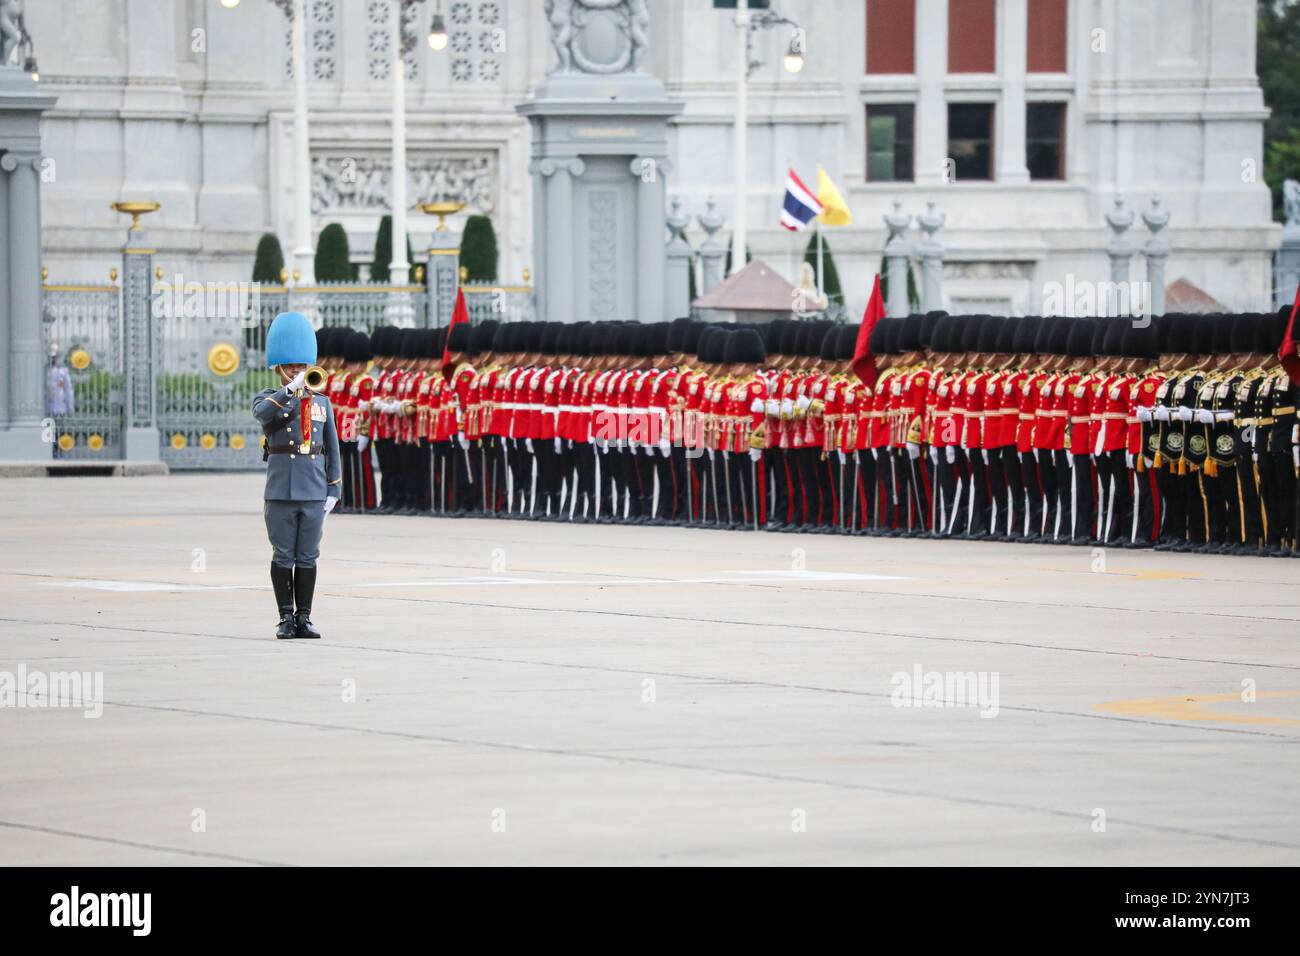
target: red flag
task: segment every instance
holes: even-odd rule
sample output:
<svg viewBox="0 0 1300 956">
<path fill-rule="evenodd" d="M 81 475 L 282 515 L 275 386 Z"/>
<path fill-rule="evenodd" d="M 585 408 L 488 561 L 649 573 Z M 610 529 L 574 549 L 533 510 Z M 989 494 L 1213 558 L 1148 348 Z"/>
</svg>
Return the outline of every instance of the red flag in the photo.
<svg viewBox="0 0 1300 956">
<path fill-rule="evenodd" d="M 869 339 L 878 322 L 885 317 L 885 308 L 881 294 L 879 273 L 875 278 L 872 292 L 859 330 L 852 363 L 853 370 L 859 379 L 868 386 L 874 388 L 878 373 L 870 348 Z"/>
<path fill-rule="evenodd" d="M 1297 312 L 1300 307 L 1300 288 L 1298 288 L 1296 298 L 1284 336 L 1279 349 L 1279 358 L 1293 384 L 1300 385 L 1300 358 L 1293 335 Z"/>
<path fill-rule="evenodd" d="M 442 373 L 445 380 L 450 381 L 454 371 L 454 367 L 451 360 L 450 342 L 452 330 L 459 324 L 469 324 L 468 312 L 463 290 L 458 288 L 452 319 L 448 327 L 442 362 Z"/>
</svg>

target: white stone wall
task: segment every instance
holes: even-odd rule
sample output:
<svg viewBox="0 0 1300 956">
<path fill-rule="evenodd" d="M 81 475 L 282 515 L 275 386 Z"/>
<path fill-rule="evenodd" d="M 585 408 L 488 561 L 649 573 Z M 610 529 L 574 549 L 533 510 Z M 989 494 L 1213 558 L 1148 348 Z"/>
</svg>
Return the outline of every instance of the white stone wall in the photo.
<svg viewBox="0 0 1300 956">
<path fill-rule="evenodd" d="M 1272 251 L 1281 239 L 1262 180 L 1262 99 L 1255 77 L 1255 0 L 1072 0 L 1069 73 L 1025 78 L 1016 40 L 1027 0 L 999 0 L 1000 76 L 947 77 L 946 0 L 917 0 L 917 77 L 866 77 L 864 0 L 776 0 L 775 6 L 808 30 L 808 65 L 795 77 L 780 68 L 787 31 L 771 30 L 758 41 L 765 61 L 752 81 L 748 205 L 751 249 L 793 281 L 805 241 L 776 227 L 787 165 L 809 180 L 820 162 L 840 185 L 855 215 L 855 225 L 827 232 L 853 312 L 861 310 L 884 243 L 883 217 L 897 198 L 915 215 L 933 198 L 949 221 L 939 236 L 949 250 L 953 305 L 987 300 L 1024 313 L 1038 310 L 1048 282 L 1104 280 L 1108 274 L 1104 213 L 1119 195 L 1140 212 L 1157 193 L 1171 213 L 1168 281 L 1185 277 L 1234 309 L 1265 308 L 1270 300 Z M 147 223 L 163 268 L 205 278 L 247 278 L 257 237 L 273 229 L 290 250 L 292 90 L 285 66 L 287 22 L 271 0 L 244 0 L 231 12 L 214 0 L 46 0 L 28 7 L 45 86 L 60 97 L 44 134 L 55 177 L 44 185 L 45 260 L 53 279 L 104 279 L 117 260 L 126 221 L 108 208 L 118 199 L 156 199 L 164 205 Z M 506 46 L 493 79 L 483 78 L 476 26 L 466 26 L 475 53 L 434 55 L 421 41 L 407 90 L 410 158 L 490 156 L 495 177 L 492 213 L 501 246 L 502 281 L 519 281 L 533 261 L 528 125 L 513 112 L 553 60 L 540 0 L 495 0 Z M 712 196 L 730 220 L 733 203 L 731 148 L 737 42 L 730 12 L 712 10 L 708 0 L 653 0 L 651 67 L 686 106 L 673 128 L 670 192 L 698 215 Z M 312 145 L 317 156 L 387 158 L 390 102 L 389 82 L 379 76 L 370 0 L 307 0 L 326 5 L 309 41 Z M 1023 138 L 1023 99 L 1068 100 L 1068 180 L 1029 184 L 1016 151 L 997 149 L 998 182 L 944 184 L 946 101 L 964 96 L 999 102 L 998 145 Z M 864 105 L 869 102 L 916 102 L 917 183 L 865 183 Z M 313 227 L 344 221 L 356 251 L 367 251 L 380 210 L 322 212 Z M 409 221 L 417 260 L 434 224 L 416 212 Z M 474 79 L 452 78 L 456 58 L 469 59 Z M 416 23 L 422 40 L 430 11 L 423 8 Z M 1146 233 L 1140 222 L 1130 234 L 1140 244 Z M 443 0 L 449 22 L 457 0 Z"/>
</svg>

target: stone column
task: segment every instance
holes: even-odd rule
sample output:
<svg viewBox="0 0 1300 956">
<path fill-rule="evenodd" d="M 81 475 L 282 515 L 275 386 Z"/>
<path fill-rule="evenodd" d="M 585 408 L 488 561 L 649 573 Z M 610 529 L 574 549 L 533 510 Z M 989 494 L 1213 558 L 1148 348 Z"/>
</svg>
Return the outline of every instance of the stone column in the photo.
<svg viewBox="0 0 1300 956">
<path fill-rule="evenodd" d="M 1026 127 L 1027 123 L 1026 88 L 1028 29 L 1028 0 L 1003 0 L 998 6 L 998 67 L 1002 82 L 1002 97 L 997 112 L 997 182 L 1023 185 L 1030 179 L 1026 163 Z"/>
<path fill-rule="evenodd" d="M 637 195 L 638 211 L 637 216 L 639 233 L 637 243 L 637 319 L 642 322 L 658 322 L 666 319 L 665 308 L 666 259 L 665 254 L 664 190 L 665 160 L 650 156 L 638 156 L 632 160 L 630 171 L 638 180 Z"/>
<path fill-rule="evenodd" d="M 11 378 L 8 366 L 10 353 L 12 307 L 9 300 L 11 285 L 9 270 L 9 255 L 11 228 L 8 207 L 8 174 L 0 167 L 0 359 L 6 379 Z M 5 384 L 0 386 L 0 433 L 6 428 L 10 420 L 10 388 Z"/>
<path fill-rule="evenodd" d="M 706 234 L 706 238 L 700 249 L 700 256 L 702 263 L 702 282 L 699 292 L 703 296 L 723 280 L 727 246 L 716 236 L 726 220 L 718 210 L 715 202 L 711 197 L 707 204 L 705 213 L 697 217 L 697 221 Z"/>
<path fill-rule="evenodd" d="M 1161 200 L 1157 197 L 1153 197 L 1151 207 L 1143 215 L 1143 220 L 1151 234 L 1144 247 L 1147 264 L 1147 280 L 1149 287 L 1147 316 L 1164 315 L 1166 308 L 1166 290 L 1165 265 L 1171 250 L 1169 242 L 1160 233 L 1167 226 L 1170 217 L 1169 212 L 1162 207 Z"/>
<path fill-rule="evenodd" d="M 153 257 L 155 253 L 138 221 L 129 229 L 123 249 L 122 318 L 125 379 L 123 438 L 123 459 L 135 461 L 158 461 L 160 457 L 159 433 L 156 426 L 155 377 L 155 353 L 152 284 Z"/>
<path fill-rule="evenodd" d="M 689 224 L 689 216 L 684 213 L 682 199 L 678 197 L 673 199 L 670 214 L 666 221 L 671 235 L 667 248 L 666 312 L 670 320 L 688 316 L 690 311 L 690 273 L 693 251 L 685 237 L 685 231 Z"/>
<path fill-rule="evenodd" d="M 1130 278 L 1130 261 L 1136 250 L 1125 234 L 1133 224 L 1135 216 L 1132 210 L 1127 209 L 1122 198 L 1116 198 L 1113 209 L 1106 216 L 1107 224 L 1115 234 L 1107 248 L 1111 266 L 1111 281 L 1115 283 L 1127 283 Z"/>
<path fill-rule="evenodd" d="M 944 247 L 935 237 L 936 232 L 945 224 L 946 216 L 937 212 L 935 201 L 928 201 L 926 213 L 918 218 L 918 223 L 926 235 L 919 247 L 919 252 L 922 263 L 922 297 L 921 312 L 939 311 L 943 308 L 942 280 Z"/>
<path fill-rule="evenodd" d="M 894 213 L 885 216 L 884 221 L 889 231 L 889 237 L 885 246 L 884 255 L 889 282 L 889 294 L 886 309 L 888 317 L 903 317 L 909 314 L 910 308 L 908 297 L 908 263 L 909 249 L 905 234 L 912 218 L 901 210 L 901 201 L 894 201 Z"/>
<path fill-rule="evenodd" d="M 40 247 L 41 226 L 39 176 L 41 157 L 37 150 L 20 150 L 7 151 L 0 159 L 6 185 L 8 276 L 6 308 L 8 315 L 8 418 L 6 430 L 0 438 L 0 456 L 12 460 L 35 460 L 51 457 L 51 446 L 42 440 L 42 419 L 46 412 L 43 376 Z"/>
<path fill-rule="evenodd" d="M 918 96 L 915 112 L 915 155 L 916 183 L 926 185 L 934 185 L 946 182 L 947 144 L 947 106 L 944 87 L 947 76 L 948 46 L 948 0 L 917 0 L 915 16 L 916 51 L 915 55 Z"/>
<path fill-rule="evenodd" d="M 546 288 L 548 277 L 547 235 L 546 180 L 542 170 L 543 161 L 532 160 L 529 167 L 533 185 L 532 191 L 533 203 L 532 218 L 533 240 L 533 272 L 539 278 L 534 293 L 535 316 L 539 318 L 547 314 Z"/>
<path fill-rule="evenodd" d="M 574 190 L 573 179 L 585 172 L 585 164 L 580 158 L 566 161 L 544 161 L 541 165 L 541 174 L 547 178 L 547 242 L 552 254 L 547 256 L 546 289 L 546 312 L 540 316 L 543 321 L 574 322 L 576 305 L 573 257 L 558 253 L 572 246 L 573 238 L 569 231 L 574 221 Z"/>
</svg>

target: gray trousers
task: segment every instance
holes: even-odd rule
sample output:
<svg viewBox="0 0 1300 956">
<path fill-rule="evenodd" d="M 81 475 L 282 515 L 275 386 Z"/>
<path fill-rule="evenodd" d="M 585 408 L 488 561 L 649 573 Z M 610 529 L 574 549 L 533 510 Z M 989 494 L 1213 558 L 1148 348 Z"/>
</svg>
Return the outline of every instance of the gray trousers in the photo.
<svg viewBox="0 0 1300 956">
<path fill-rule="evenodd" d="M 323 500 L 307 501 L 265 500 L 264 513 L 268 537 L 273 549 L 273 563 L 282 567 L 314 568 L 319 554 L 319 548 L 325 517 Z"/>
</svg>

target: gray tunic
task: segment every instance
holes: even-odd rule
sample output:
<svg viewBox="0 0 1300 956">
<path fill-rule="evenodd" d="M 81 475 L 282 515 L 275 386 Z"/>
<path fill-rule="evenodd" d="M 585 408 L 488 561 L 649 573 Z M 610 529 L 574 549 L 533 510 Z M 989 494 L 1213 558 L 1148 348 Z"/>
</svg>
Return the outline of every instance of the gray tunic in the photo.
<svg viewBox="0 0 1300 956">
<path fill-rule="evenodd" d="M 327 397 L 306 392 L 306 399 L 290 393 L 287 388 L 262 391 L 253 402 L 253 416 L 264 426 L 283 421 L 285 426 L 268 439 L 271 448 L 300 445 L 306 438 L 301 433 L 301 401 L 311 401 L 311 447 L 308 453 L 297 452 L 269 455 L 264 497 L 268 500 L 293 501 L 322 501 L 327 497 L 341 497 L 342 479 L 338 439 L 332 406 Z"/>
</svg>

